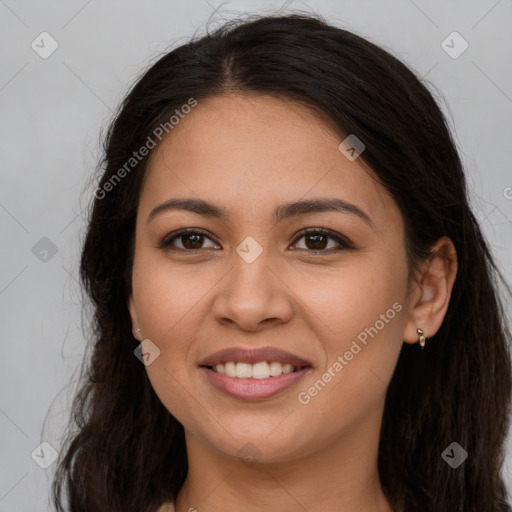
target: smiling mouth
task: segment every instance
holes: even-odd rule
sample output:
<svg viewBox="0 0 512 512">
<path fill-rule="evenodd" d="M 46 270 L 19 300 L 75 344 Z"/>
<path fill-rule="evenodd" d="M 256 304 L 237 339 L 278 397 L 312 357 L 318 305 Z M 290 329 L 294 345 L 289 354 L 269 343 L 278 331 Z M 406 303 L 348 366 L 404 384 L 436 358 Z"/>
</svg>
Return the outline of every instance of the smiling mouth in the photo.
<svg viewBox="0 0 512 512">
<path fill-rule="evenodd" d="M 205 365 L 200 366 L 208 380 L 217 390 L 235 399 L 254 401 L 269 399 L 280 394 L 297 384 L 313 368 L 309 366 L 294 366 L 289 363 L 283 363 L 275 361 L 261 361 L 253 364 L 241 362 L 227 361 L 213 366 Z"/>
<path fill-rule="evenodd" d="M 241 362 L 229 361 L 224 364 L 220 363 L 213 366 L 203 366 L 219 374 L 234 378 L 243 379 L 264 379 L 272 377 L 278 377 L 284 374 L 296 372 L 307 366 L 294 366 L 290 363 L 282 363 L 278 361 L 263 361 L 253 364 Z"/>
</svg>

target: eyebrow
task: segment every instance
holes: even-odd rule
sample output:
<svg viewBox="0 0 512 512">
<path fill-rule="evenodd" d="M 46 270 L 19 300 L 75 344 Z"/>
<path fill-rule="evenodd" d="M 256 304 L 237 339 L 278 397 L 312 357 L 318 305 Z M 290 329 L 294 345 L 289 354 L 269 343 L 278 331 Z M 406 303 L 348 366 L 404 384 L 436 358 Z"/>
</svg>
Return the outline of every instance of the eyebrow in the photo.
<svg viewBox="0 0 512 512">
<path fill-rule="evenodd" d="M 273 219 L 275 223 L 297 216 L 314 213 L 332 211 L 356 215 L 368 224 L 373 227 L 372 221 L 368 214 L 353 204 L 337 198 L 319 198 L 321 199 L 302 200 L 293 202 L 285 203 L 277 207 L 273 214 Z M 227 210 L 214 204 L 204 200 L 193 198 L 174 198 L 166 201 L 155 207 L 150 213 L 147 220 L 148 223 L 161 213 L 174 210 L 183 210 L 192 212 L 201 215 L 220 219 L 226 221 L 229 216 Z"/>
</svg>

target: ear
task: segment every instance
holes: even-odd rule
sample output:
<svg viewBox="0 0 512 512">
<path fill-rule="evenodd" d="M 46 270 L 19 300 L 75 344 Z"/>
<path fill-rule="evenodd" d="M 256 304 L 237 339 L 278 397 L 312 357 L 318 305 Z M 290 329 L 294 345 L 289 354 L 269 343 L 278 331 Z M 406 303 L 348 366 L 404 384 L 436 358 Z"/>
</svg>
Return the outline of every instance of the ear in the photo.
<svg viewBox="0 0 512 512">
<path fill-rule="evenodd" d="M 128 307 L 131 319 L 132 329 L 132 333 L 135 339 L 142 341 L 142 337 L 139 331 L 140 326 L 139 323 L 135 305 L 132 294 L 130 294 L 128 301 Z"/>
<path fill-rule="evenodd" d="M 418 329 L 422 330 L 426 338 L 432 337 L 439 329 L 444 319 L 449 303 L 457 272 L 457 256 L 454 244 L 448 237 L 441 237 L 432 248 L 430 257 L 420 265 L 410 296 L 411 300 L 409 304 L 409 318 L 403 334 L 403 341 L 412 344 L 418 342 Z"/>
</svg>

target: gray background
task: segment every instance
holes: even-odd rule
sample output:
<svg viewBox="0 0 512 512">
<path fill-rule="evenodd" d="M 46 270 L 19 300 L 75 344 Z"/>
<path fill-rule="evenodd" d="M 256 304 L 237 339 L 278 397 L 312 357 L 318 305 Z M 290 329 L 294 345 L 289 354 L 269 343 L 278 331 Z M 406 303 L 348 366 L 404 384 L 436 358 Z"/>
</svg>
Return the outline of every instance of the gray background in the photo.
<svg viewBox="0 0 512 512">
<path fill-rule="evenodd" d="M 1 228 L 0 304 L 3 356 L 0 361 L 0 512 L 46 511 L 49 484 L 55 464 L 44 470 L 30 456 L 42 440 L 58 449 L 73 390 L 72 378 L 77 376 L 85 346 L 81 326 L 80 294 L 76 277 L 80 241 L 84 228 L 83 211 L 93 192 L 85 186 L 99 156 L 99 135 L 121 98 L 143 68 L 169 46 L 183 43 L 197 30 L 203 30 L 214 9 L 214 25 L 243 12 L 283 8 L 283 2 L 194 0 L 190 1 L 69 1 L 65 2 L 0 0 L 0 66 L 1 154 L 0 224 Z M 512 177 L 509 160 L 512 108 L 511 35 L 512 2 L 508 0 L 452 1 L 401 0 L 385 1 L 326 1 L 288 2 L 286 8 L 318 11 L 330 21 L 350 29 L 387 48 L 427 78 L 450 120 L 467 170 L 475 208 L 509 283 L 512 271 Z M 30 46 L 44 30 L 50 33 L 60 46 L 45 60 Z M 455 30 L 470 44 L 458 58 L 450 57 L 440 44 Z M 512 483 L 512 445 L 509 441 L 505 479 Z M 448 39 L 452 52 L 461 48 L 461 41 Z"/>
</svg>

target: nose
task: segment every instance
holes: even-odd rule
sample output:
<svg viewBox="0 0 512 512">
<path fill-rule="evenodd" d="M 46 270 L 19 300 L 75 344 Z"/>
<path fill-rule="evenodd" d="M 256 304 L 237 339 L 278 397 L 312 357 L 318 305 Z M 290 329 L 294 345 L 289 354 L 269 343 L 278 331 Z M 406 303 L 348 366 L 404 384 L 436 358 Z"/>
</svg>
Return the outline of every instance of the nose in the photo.
<svg viewBox="0 0 512 512">
<path fill-rule="evenodd" d="M 217 294 L 213 303 L 213 314 L 217 322 L 225 325 L 234 326 L 245 331 L 258 331 L 289 322 L 293 315 L 293 295 L 290 288 L 278 273 L 270 267 L 270 262 L 264 252 L 254 261 L 249 263 L 237 254 L 234 255 L 234 264 L 231 271 L 221 281 L 217 289 Z"/>
</svg>

